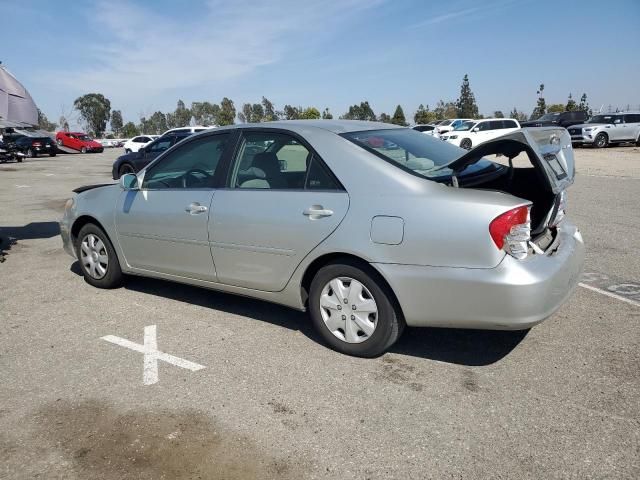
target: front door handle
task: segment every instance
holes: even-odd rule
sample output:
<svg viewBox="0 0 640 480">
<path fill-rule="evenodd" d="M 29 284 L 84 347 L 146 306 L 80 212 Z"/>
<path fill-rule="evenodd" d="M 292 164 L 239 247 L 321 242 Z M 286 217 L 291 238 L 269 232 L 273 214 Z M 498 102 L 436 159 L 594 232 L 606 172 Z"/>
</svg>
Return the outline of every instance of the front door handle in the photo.
<svg viewBox="0 0 640 480">
<path fill-rule="evenodd" d="M 185 211 L 190 214 L 193 215 L 203 213 L 208 211 L 207 207 L 199 204 L 200 203 L 194 202 L 187 207 L 186 207 Z"/>
<path fill-rule="evenodd" d="M 303 211 L 303 214 L 313 220 L 333 215 L 334 212 L 332 210 L 326 209 L 321 205 L 313 205 Z"/>
</svg>

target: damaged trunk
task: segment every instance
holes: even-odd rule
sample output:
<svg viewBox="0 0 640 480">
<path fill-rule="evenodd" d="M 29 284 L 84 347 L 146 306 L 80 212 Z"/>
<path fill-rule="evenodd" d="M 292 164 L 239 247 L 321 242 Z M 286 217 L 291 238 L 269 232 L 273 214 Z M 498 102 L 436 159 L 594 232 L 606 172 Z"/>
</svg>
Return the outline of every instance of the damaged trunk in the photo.
<svg viewBox="0 0 640 480">
<path fill-rule="evenodd" d="M 526 129 L 520 130 L 480 145 L 448 166 L 454 171 L 453 184 L 463 188 L 469 188 L 493 190 L 504 192 L 531 202 L 531 230 L 532 236 L 543 250 L 553 239 L 553 233 L 548 230 L 558 224 L 564 215 L 565 189 L 574 182 L 574 162 L 570 138 L 566 130 L 557 128 L 541 128 L 532 130 Z M 509 159 L 509 166 L 500 166 L 488 173 L 477 175 L 455 177 L 462 171 L 485 156 L 499 154 Z M 513 167 L 512 159 L 521 153 L 526 153 L 532 167 Z"/>
</svg>

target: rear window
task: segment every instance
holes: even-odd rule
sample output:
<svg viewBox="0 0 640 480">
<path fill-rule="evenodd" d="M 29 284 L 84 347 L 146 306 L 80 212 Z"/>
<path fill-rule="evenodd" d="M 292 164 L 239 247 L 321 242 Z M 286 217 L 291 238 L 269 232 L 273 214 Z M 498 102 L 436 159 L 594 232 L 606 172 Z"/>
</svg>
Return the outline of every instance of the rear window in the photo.
<svg viewBox="0 0 640 480">
<path fill-rule="evenodd" d="M 424 135 L 412 129 L 402 129 L 371 130 L 365 131 L 344 133 L 340 135 L 381 158 L 405 170 L 423 177 L 431 179 L 450 176 L 452 172 L 446 166 L 468 152 L 466 150 L 428 135 Z M 465 173 L 482 170 L 493 164 L 487 160 L 482 160 L 466 168 Z"/>
</svg>

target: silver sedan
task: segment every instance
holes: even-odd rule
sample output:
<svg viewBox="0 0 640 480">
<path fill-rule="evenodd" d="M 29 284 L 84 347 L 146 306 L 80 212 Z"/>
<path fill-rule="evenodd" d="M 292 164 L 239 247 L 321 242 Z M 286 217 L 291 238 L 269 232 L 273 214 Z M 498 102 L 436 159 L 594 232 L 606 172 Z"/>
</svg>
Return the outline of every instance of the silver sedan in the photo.
<svg viewBox="0 0 640 480">
<path fill-rule="evenodd" d="M 155 277 L 265 300 L 306 311 L 328 345 L 346 354 L 369 357 L 381 354 L 399 338 L 405 325 L 491 329 L 527 329 L 549 317 L 570 296 L 578 281 L 584 260 L 584 245 L 579 231 L 564 216 L 567 188 L 574 180 L 574 163 L 571 139 L 564 128 L 521 129 L 467 151 L 415 131 L 379 123 L 329 120 L 276 122 L 220 128 L 195 135 L 168 150 L 137 175 L 125 174 L 118 184 L 82 186 L 67 203 L 60 229 L 66 251 L 79 260 L 86 282 L 100 288 L 120 287 L 127 274 Z M 523 152 L 532 164 L 528 168 L 500 165 L 485 158 L 499 153 L 509 160 Z"/>
</svg>

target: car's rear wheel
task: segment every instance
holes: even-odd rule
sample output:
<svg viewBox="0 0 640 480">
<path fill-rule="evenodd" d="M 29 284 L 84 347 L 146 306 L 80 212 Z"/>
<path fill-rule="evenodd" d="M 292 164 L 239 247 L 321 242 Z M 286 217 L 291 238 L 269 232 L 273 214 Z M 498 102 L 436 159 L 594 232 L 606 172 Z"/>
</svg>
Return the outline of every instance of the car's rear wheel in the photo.
<svg viewBox="0 0 640 480">
<path fill-rule="evenodd" d="M 87 149 L 86 147 L 82 147 L 80 151 L 84 154 L 87 153 Z"/>
<path fill-rule="evenodd" d="M 465 149 L 470 150 L 472 147 L 472 142 L 469 138 L 465 138 L 461 140 L 460 147 Z"/>
<path fill-rule="evenodd" d="M 609 142 L 608 136 L 604 133 L 599 133 L 596 137 L 594 141 L 594 146 L 597 148 L 603 148 L 607 146 Z"/>
<path fill-rule="evenodd" d="M 49 156 L 51 157 L 55 157 L 56 155 L 56 153 L 50 153 Z"/>
<path fill-rule="evenodd" d="M 382 354 L 398 339 L 404 329 L 404 322 L 394 306 L 393 295 L 378 273 L 370 267 L 346 259 L 325 266 L 318 271 L 311 284 L 309 298 L 309 309 L 312 320 L 316 329 L 327 343 L 334 349 L 345 354 L 362 357 L 374 357 Z"/>
<path fill-rule="evenodd" d="M 123 175 L 131 173 L 135 173 L 135 171 L 133 167 L 129 164 L 128 163 L 124 163 L 119 167 L 118 172 L 118 177 L 122 177 Z"/>
<path fill-rule="evenodd" d="M 36 158 L 37 156 L 37 151 L 31 148 L 29 148 L 26 153 L 27 153 L 27 156 L 31 158 Z"/>
<path fill-rule="evenodd" d="M 123 279 L 123 275 L 114 249 L 108 237 L 102 229 L 95 224 L 89 223 L 82 227 L 78 235 L 76 247 L 76 251 L 85 281 L 93 286 L 106 289 L 119 287 L 122 283 Z"/>
</svg>

